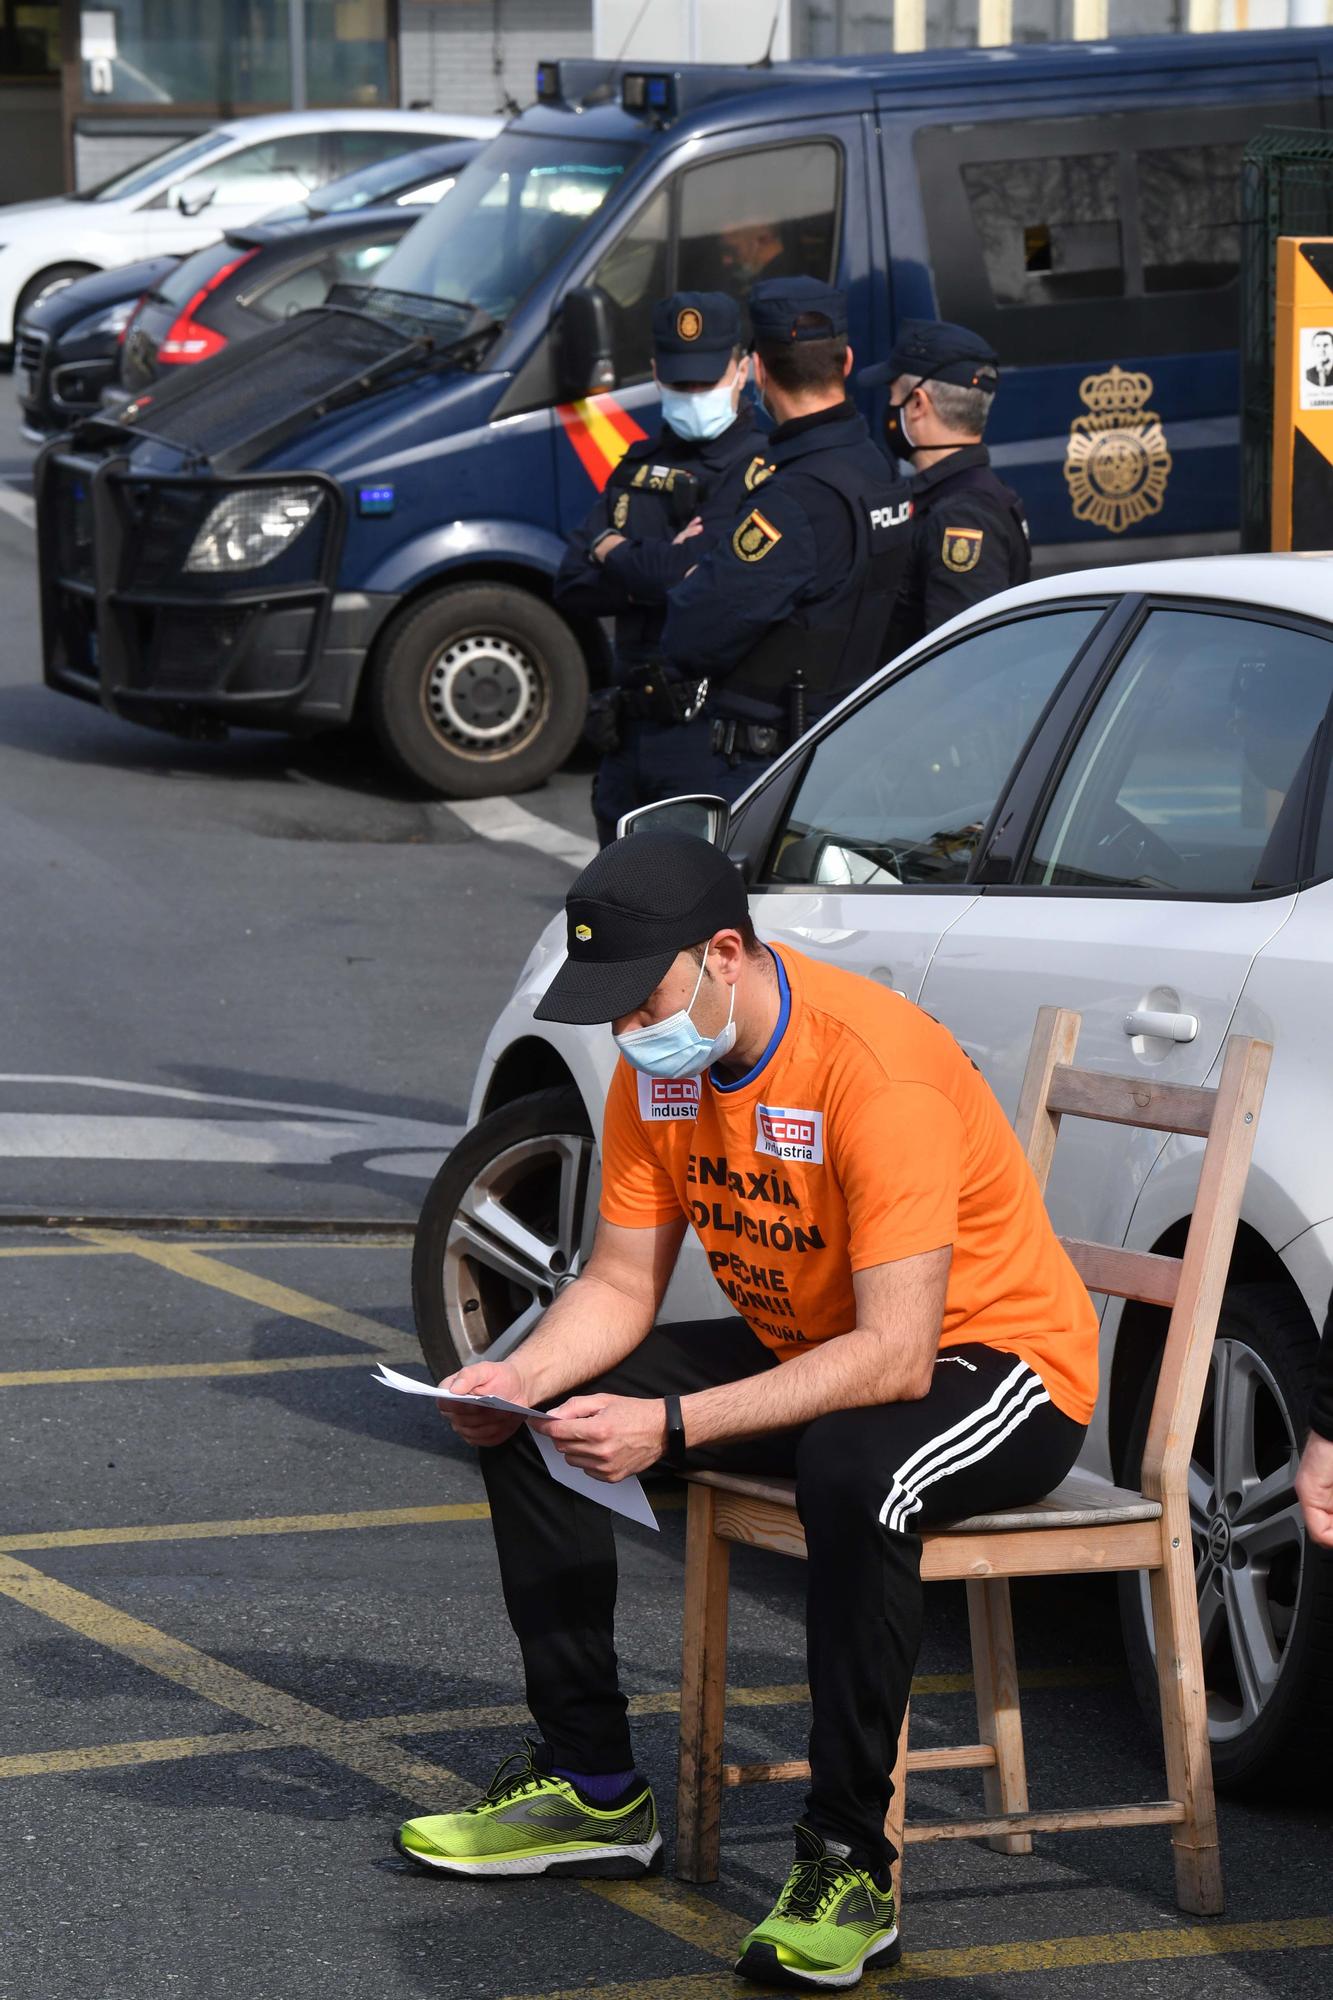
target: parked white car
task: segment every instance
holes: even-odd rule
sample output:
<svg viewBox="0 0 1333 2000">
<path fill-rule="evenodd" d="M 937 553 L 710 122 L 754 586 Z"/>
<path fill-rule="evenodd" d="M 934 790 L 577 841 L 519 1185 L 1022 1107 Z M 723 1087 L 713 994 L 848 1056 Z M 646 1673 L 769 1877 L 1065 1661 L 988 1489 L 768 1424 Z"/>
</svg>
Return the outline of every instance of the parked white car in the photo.
<svg viewBox="0 0 1333 2000">
<path fill-rule="evenodd" d="M 504 123 L 499 118 L 386 109 L 279 113 L 233 120 L 174 147 L 83 194 L 0 207 L 0 352 L 9 357 L 18 320 L 46 293 L 92 271 L 163 254 L 183 254 L 255 220 L 280 203 L 297 202 L 328 181 L 417 146 L 430 137 L 490 138 Z"/>
<path fill-rule="evenodd" d="M 1228 1033 L 1271 1039 L 1276 1051 L 1194 1459 L 1194 1524 L 1215 1768 L 1222 1784 L 1311 1771 L 1306 1721 L 1326 1699 L 1333 1659 L 1333 1568 L 1308 1554 L 1292 1490 L 1318 1333 L 1333 1284 L 1333 1022 L 1332 559 L 1276 556 L 1173 562 L 1070 574 L 1007 592 L 958 618 L 875 677 L 797 745 L 713 829 L 747 874 L 758 931 L 897 988 L 947 1023 L 1013 1114 L 1037 1007 L 1052 1002 L 1081 1011 L 1080 1064 L 1195 1086 L 1215 1080 Z M 588 1248 L 597 1206 L 597 1135 L 615 1051 L 608 1031 L 534 1022 L 532 1010 L 564 955 L 562 919 L 540 937 L 487 1043 L 470 1106 L 474 1127 L 443 1167 L 424 1208 L 413 1274 L 418 1327 L 436 1369 L 517 1343 Z M 1048 1199 L 1062 1233 L 1171 1253 L 1182 1245 L 1196 1186 L 1201 1143 L 1072 1122 L 1060 1138 Z M 1103 1391 L 1083 1461 L 1090 1471 L 1134 1477 L 1166 1318 L 1159 1309 L 1110 1303 L 1103 1312 Z M 1155 1715 L 1147 1593 L 1136 1575 L 1121 1584 L 1129 1661 Z M 667 1307 L 685 1318 L 726 1310 L 690 1237 Z M 703 807 L 666 805 L 637 823 L 704 826 Z"/>
</svg>

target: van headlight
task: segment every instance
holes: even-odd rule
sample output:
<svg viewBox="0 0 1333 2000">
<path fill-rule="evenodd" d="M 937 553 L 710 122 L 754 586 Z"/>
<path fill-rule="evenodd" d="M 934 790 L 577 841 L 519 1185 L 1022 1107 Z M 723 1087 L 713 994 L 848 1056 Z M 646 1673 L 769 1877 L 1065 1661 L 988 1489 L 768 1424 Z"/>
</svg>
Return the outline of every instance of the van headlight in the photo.
<svg viewBox="0 0 1333 2000">
<path fill-rule="evenodd" d="M 194 538 L 185 565 L 187 572 L 212 574 L 255 569 L 273 560 L 300 534 L 317 512 L 325 496 L 320 488 L 307 485 L 277 484 L 235 491 L 214 505 Z"/>
</svg>

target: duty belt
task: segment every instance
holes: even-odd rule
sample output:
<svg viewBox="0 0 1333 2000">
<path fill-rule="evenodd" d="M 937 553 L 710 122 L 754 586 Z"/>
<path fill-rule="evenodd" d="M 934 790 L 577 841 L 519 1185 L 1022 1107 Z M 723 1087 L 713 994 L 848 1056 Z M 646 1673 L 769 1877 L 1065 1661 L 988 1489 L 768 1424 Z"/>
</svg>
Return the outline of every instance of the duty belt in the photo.
<svg viewBox="0 0 1333 2000">
<path fill-rule="evenodd" d="M 770 759 L 778 755 L 787 743 L 786 732 L 774 725 L 758 724 L 730 718 L 716 717 L 711 720 L 710 747 L 714 754 L 724 755 L 733 765 L 742 757 Z"/>
<path fill-rule="evenodd" d="M 709 685 L 707 678 L 697 681 L 674 681 L 663 678 L 655 678 L 637 684 L 627 685 L 620 690 L 624 714 L 627 718 L 669 724 L 691 722 L 701 713 Z"/>
</svg>

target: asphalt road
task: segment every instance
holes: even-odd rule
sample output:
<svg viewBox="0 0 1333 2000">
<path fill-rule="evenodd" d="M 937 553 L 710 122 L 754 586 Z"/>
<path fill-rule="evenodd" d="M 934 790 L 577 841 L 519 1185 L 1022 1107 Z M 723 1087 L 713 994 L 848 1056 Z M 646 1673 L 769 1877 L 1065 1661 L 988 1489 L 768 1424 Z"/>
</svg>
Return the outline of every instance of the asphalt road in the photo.
<svg viewBox="0 0 1333 2000">
<path fill-rule="evenodd" d="M 502 1614 L 478 1468 L 423 1401 L 393 1398 L 369 1379 L 374 1354 L 410 1365 L 409 1237 L 328 1241 L 16 1228 L 25 1212 L 395 1218 L 409 1226 L 430 1168 L 460 1124 L 481 1039 L 538 927 L 557 906 L 579 848 L 552 854 L 553 828 L 587 838 L 586 774 L 564 774 L 506 823 L 541 844 L 483 837 L 454 810 L 407 796 L 358 747 L 245 740 L 194 749 L 120 725 L 39 686 L 31 528 L 0 504 L 0 829 L 7 945 L 0 989 L 0 1271 L 3 1275 L 0 1674 L 0 1999 L 375 2000 L 396 1993 L 438 2000 L 712 2000 L 735 1993 L 727 1955 L 783 1879 L 798 1786 L 728 1792 L 718 1885 L 447 1884 L 408 1873 L 389 1846 L 396 1821 L 478 1790 L 525 1730 L 516 1653 Z M 1227 1917 L 1201 1924 L 1176 1911 L 1164 1831 L 1040 1837 L 1028 1858 L 959 1842 L 909 1851 L 903 1970 L 865 1983 L 1004 2000 L 1229 2000 L 1326 1995 L 1333 1956 L 1333 1814 L 1328 1803 L 1223 1802 Z M 1095 1584 L 1025 1586 L 1014 1593 L 1034 1803 L 1152 1798 L 1164 1782 L 1123 1669 L 1112 1591 Z M 805 1718 L 799 1566 L 742 1550 L 734 1561 L 728 1754 L 745 1762 L 800 1756 Z M 620 1653 L 638 1712 L 638 1748 L 671 1835 L 683 1532 L 679 1491 L 659 1487 L 660 1531 L 624 1530 Z M 912 1711 L 918 1745 L 971 1739 L 962 1594 L 935 1589 Z M 912 1781 L 912 1818 L 975 1808 L 975 1780 L 942 1772 Z M 0 386 L 0 476 L 20 495 L 25 465 Z"/>
</svg>

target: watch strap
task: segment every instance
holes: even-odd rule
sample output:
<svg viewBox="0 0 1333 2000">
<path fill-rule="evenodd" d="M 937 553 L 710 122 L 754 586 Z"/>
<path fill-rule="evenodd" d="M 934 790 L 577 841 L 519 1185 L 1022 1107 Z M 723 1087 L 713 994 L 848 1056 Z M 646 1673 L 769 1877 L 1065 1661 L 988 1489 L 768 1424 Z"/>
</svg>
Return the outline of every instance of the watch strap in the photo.
<svg viewBox="0 0 1333 2000">
<path fill-rule="evenodd" d="M 667 1464 L 675 1469 L 684 1469 L 686 1444 L 680 1397 L 676 1395 L 668 1395 L 664 1398 L 666 1413 L 666 1444 L 664 1456 Z"/>
</svg>

